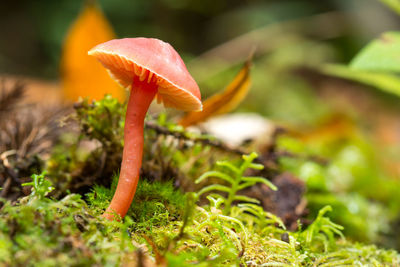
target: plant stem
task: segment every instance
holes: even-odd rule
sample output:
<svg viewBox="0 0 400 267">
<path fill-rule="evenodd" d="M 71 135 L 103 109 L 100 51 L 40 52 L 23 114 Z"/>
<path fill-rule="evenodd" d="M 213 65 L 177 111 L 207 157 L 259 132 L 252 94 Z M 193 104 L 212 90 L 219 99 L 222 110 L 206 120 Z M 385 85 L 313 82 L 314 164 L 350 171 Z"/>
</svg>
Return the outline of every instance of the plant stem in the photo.
<svg viewBox="0 0 400 267">
<path fill-rule="evenodd" d="M 234 183 L 232 183 L 231 189 L 229 192 L 228 197 L 225 203 L 224 207 L 223 214 L 228 216 L 230 214 L 231 206 L 237 192 L 240 180 L 238 174 L 235 173 L 234 179 Z"/>
</svg>

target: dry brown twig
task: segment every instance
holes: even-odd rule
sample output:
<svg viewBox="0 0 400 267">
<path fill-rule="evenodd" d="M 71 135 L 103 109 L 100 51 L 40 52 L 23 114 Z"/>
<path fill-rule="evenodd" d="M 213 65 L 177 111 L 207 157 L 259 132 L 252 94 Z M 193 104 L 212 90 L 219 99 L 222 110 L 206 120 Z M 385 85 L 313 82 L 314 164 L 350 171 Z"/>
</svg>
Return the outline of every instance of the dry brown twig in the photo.
<svg viewBox="0 0 400 267">
<path fill-rule="evenodd" d="M 235 147 L 230 146 L 216 139 L 203 138 L 199 137 L 193 137 L 184 132 L 172 131 L 165 127 L 158 125 L 153 122 L 149 121 L 145 122 L 145 124 L 146 128 L 154 130 L 157 134 L 162 135 L 168 135 L 180 140 L 189 141 L 198 143 L 202 143 L 203 145 L 207 145 L 223 150 L 223 151 L 232 153 L 240 155 L 247 154 L 247 152 L 241 148 Z"/>
</svg>

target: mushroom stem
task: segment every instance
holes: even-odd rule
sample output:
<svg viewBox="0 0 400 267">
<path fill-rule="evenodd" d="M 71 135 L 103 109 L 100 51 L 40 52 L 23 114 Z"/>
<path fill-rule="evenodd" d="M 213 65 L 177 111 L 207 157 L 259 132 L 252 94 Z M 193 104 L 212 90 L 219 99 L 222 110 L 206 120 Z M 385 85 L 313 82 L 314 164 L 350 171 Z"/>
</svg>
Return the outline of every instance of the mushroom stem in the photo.
<svg viewBox="0 0 400 267">
<path fill-rule="evenodd" d="M 124 145 L 122 163 L 117 187 L 112 200 L 109 206 L 102 216 L 112 221 L 117 213 L 123 218 L 126 214 L 134 197 L 138 182 L 140 170 L 142 162 L 143 146 L 143 136 L 144 120 L 148 109 L 157 92 L 157 85 L 154 83 L 146 83 L 146 81 L 141 82 L 136 76 L 133 82 L 127 109 L 124 131 Z"/>
</svg>

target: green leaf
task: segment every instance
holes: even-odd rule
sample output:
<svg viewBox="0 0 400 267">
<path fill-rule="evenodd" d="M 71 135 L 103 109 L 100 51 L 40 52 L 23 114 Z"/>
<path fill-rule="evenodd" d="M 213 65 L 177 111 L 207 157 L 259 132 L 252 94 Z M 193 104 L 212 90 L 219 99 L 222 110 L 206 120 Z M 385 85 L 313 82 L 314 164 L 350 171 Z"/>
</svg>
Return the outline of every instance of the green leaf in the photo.
<svg viewBox="0 0 400 267">
<path fill-rule="evenodd" d="M 264 166 L 261 164 L 254 163 L 250 163 L 249 166 L 249 168 L 256 169 L 256 170 L 260 170 L 264 169 Z"/>
<path fill-rule="evenodd" d="M 221 185 L 216 184 L 212 185 L 205 187 L 201 190 L 198 192 L 198 196 L 199 196 L 207 192 L 215 190 L 219 191 L 228 192 L 228 194 L 231 190 L 231 189 L 227 187 L 222 185 Z"/>
<path fill-rule="evenodd" d="M 395 74 L 381 72 L 377 72 L 356 70 L 343 65 L 333 64 L 327 64 L 321 68 L 322 72 L 326 74 L 342 78 L 351 80 L 371 86 L 386 92 L 394 94 L 400 97 L 400 77 Z"/>
<path fill-rule="evenodd" d="M 257 159 L 258 155 L 256 152 L 253 152 L 248 155 L 243 155 L 242 157 L 245 161 L 250 162 L 252 162 L 256 157 Z"/>
<path fill-rule="evenodd" d="M 223 215 L 219 215 L 220 218 L 230 222 L 239 226 L 244 234 L 245 234 L 245 241 L 247 238 L 247 233 L 246 229 L 241 221 L 235 218 L 228 216 Z"/>
<path fill-rule="evenodd" d="M 237 174 L 241 173 L 240 172 L 239 168 L 238 168 L 229 162 L 225 161 L 217 161 L 216 164 L 218 166 L 225 167 L 232 171 L 233 173 Z"/>
<path fill-rule="evenodd" d="M 236 195 L 234 198 L 234 200 L 238 201 L 242 201 L 247 202 L 258 204 L 260 203 L 260 201 L 254 198 L 249 197 L 241 195 Z"/>
<path fill-rule="evenodd" d="M 277 187 L 264 177 L 251 176 L 249 177 L 244 177 L 243 176 L 242 181 L 247 182 L 258 183 L 262 183 L 266 185 L 270 188 L 275 191 L 277 190 Z"/>
<path fill-rule="evenodd" d="M 232 184 L 234 183 L 234 180 L 228 175 L 218 171 L 208 171 L 199 177 L 195 182 L 197 184 L 201 182 L 207 178 L 210 177 L 216 177 L 226 181 Z"/>
<path fill-rule="evenodd" d="M 256 181 L 252 182 L 246 182 L 242 183 L 238 186 L 238 190 L 242 190 L 242 189 L 250 187 L 257 183 Z"/>
<path fill-rule="evenodd" d="M 217 195 L 216 198 L 215 198 L 210 195 L 208 195 L 207 198 L 210 202 L 210 206 L 214 207 L 215 208 L 219 209 L 220 205 L 224 203 L 225 199 L 224 197 Z"/>
<path fill-rule="evenodd" d="M 390 8 L 400 15 L 400 0 L 380 0 L 381 2 L 385 4 Z"/>
<path fill-rule="evenodd" d="M 31 193 L 31 197 L 33 198 L 44 199 L 47 194 L 54 190 L 54 187 L 52 186 L 52 182 L 48 180 L 45 178 L 46 172 L 46 170 L 39 175 L 35 174 L 31 175 L 32 181 L 33 182 L 23 183 L 22 186 L 32 186 Z"/>
<path fill-rule="evenodd" d="M 400 72 L 400 32 L 386 32 L 381 35 L 380 38 L 374 40 L 361 50 L 350 63 L 350 68 L 356 70 L 371 71 L 394 72 Z"/>
</svg>

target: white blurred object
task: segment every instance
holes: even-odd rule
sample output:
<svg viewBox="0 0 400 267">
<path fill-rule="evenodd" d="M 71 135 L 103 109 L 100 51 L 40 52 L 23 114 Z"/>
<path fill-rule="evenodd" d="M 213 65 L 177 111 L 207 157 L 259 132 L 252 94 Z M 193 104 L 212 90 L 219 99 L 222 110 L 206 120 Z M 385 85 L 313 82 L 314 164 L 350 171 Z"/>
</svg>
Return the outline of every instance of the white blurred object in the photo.
<svg viewBox="0 0 400 267">
<path fill-rule="evenodd" d="M 276 127 L 272 122 L 255 113 L 236 113 L 215 117 L 201 124 L 201 126 L 206 132 L 231 145 L 237 146 L 248 140 L 262 140 L 263 143 L 269 141 Z"/>
</svg>

